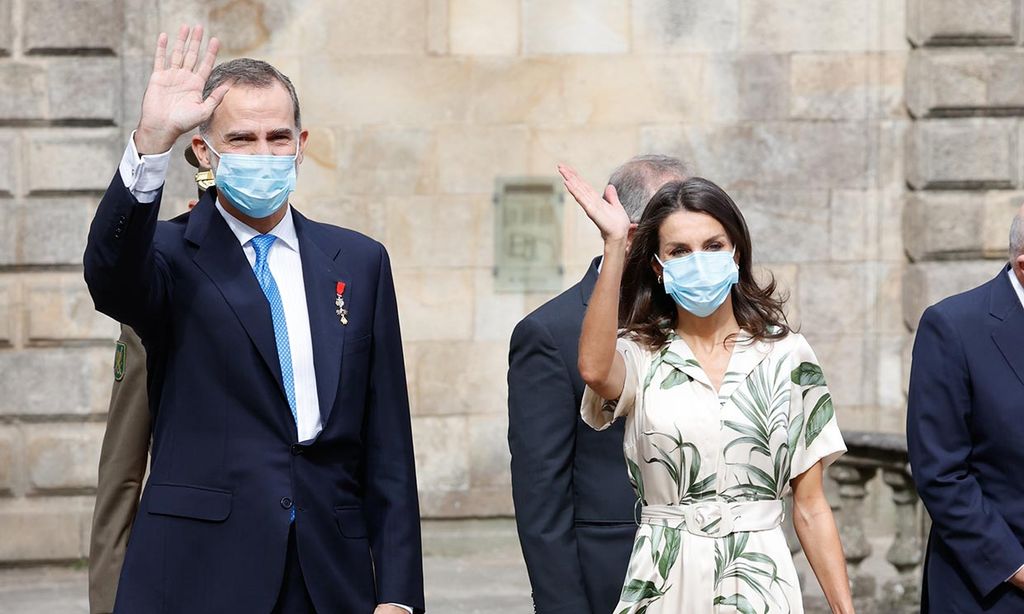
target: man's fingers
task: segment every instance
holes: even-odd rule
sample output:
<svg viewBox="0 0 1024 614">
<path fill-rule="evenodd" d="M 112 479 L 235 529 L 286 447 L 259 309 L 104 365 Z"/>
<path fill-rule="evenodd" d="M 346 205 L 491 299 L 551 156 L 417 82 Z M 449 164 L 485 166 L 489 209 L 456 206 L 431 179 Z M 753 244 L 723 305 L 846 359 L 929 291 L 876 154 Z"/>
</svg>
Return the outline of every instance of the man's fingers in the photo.
<svg viewBox="0 0 1024 614">
<path fill-rule="evenodd" d="M 163 70 L 165 65 L 168 39 L 168 35 L 165 33 L 161 33 L 158 38 L 154 61 L 153 71 L 155 72 Z"/>
<path fill-rule="evenodd" d="M 213 90 L 207 98 L 203 102 L 204 116 L 208 118 L 220 103 L 233 83 L 231 82 L 225 82 Z"/>
<path fill-rule="evenodd" d="M 185 45 L 189 34 L 189 27 L 183 24 L 179 29 L 179 33 L 172 51 L 170 67 L 172 69 L 181 67 L 183 61 Z"/>
<path fill-rule="evenodd" d="M 203 78 L 204 82 L 208 77 L 214 67 L 220 44 L 218 38 L 211 38 L 208 43 L 207 50 L 203 60 L 196 71 L 199 76 Z"/>
<path fill-rule="evenodd" d="M 193 71 L 197 62 L 202 44 L 203 36 L 203 25 L 197 25 L 192 28 L 183 62 L 182 68 L 189 71 Z"/>
</svg>

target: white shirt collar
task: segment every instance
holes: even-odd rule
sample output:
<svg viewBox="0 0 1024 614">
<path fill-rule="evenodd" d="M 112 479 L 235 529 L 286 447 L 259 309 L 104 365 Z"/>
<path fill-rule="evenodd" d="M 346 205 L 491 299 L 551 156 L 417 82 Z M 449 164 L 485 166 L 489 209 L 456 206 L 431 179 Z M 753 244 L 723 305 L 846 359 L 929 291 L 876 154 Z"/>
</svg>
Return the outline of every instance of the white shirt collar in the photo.
<svg viewBox="0 0 1024 614">
<path fill-rule="evenodd" d="M 280 243 L 298 253 L 298 241 L 291 208 L 288 203 L 285 215 L 276 226 L 267 233 L 277 237 L 276 243 Z M 219 201 L 215 201 L 215 206 L 228 225 L 231 230 L 243 247 L 252 239 L 260 234 L 259 232 L 239 220 L 226 211 Z"/>
<path fill-rule="evenodd" d="M 1008 272 L 1011 283 L 1023 307 L 1024 305 L 1024 288 L 1014 272 L 1012 266 Z"/>
</svg>

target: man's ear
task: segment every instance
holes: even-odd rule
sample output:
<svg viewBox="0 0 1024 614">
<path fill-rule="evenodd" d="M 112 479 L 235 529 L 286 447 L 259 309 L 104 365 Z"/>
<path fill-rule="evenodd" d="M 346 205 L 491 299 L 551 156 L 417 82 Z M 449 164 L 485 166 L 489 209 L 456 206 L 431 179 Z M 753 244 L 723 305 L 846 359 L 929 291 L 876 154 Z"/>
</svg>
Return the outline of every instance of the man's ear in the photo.
<svg viewBox="0 0 1024 614">
<path fill-rule="evenodd" d="M 196 156 L 197 161 L 200 163 L 200 169 L 212 169 L 211 158 L 210 151 L 202 137 L 197 134 L 192 136 L 191 145 L 193 152 Z"/>
<path fill-rule="evenodd" d="M 636 232 L 638 227 L 638 223 L 631 223 L 627 236 L 626 250 L 628 254 L 630 248 Z"/>
<path fill-rule="evenodd" d="M 1020 254 L 1022 255 L 1018 255 L 1014 261 L 1016 265 L 1016 268 L 1018 272 L 1018 277 L 1020 278 L 1024 277 L 1024 254 Z M 1024 283 L 1024 281 L 1021 282 Z"/>
<path fill-rule="evenodd" d="M 299 137 L 299 149 L 296 161 L 299 164 L 301 164 L 304 158 L 304 153 L 307 145 L 309 134 L 308 130 L 301 130 Z"/>
</svg>

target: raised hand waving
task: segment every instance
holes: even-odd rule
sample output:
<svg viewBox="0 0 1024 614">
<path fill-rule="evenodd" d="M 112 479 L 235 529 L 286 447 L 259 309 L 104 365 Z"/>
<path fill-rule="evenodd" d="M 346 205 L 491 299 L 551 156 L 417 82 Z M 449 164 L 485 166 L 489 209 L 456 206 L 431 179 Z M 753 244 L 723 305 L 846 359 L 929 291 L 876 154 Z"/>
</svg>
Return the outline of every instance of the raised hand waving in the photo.
<svg viewBox="0 0 1024 614">
<path fill-rule="evenodd" d="M 182 24 L 169 59 L 167 57 L 168 35 L 162 32 L 158 39 L 153 69 L 143 100 L 142 113 L 135 137 L 136 146 L 140 154 L 152 154 L 167 151 L 182 134 L 190 131 L 209 118 L 230 87 L 231 83 L 225 83 L 217 88 L 204 100 L 202 94 L 205 83 L 213 69 L 219 48 L 219 41 L 215 38 L 210 39 L 205 53 L 200 61 L 203 33 L 203 26 L 197 25 L 192 28 Z"/>
<path fill-rule="evenodd" d="M 587 215 L 598 227 L 605 241 L 613 240 L 618 241 L 626 239 L 632 225 L 626 212 L 619 200 L 614 186 L 609 184 L 606 188 L 603 196 L 578 175 L 574 168 L 559 163 L 558 170 L 563 178 L 565 186 L 582 208 Z"/>
</svg>

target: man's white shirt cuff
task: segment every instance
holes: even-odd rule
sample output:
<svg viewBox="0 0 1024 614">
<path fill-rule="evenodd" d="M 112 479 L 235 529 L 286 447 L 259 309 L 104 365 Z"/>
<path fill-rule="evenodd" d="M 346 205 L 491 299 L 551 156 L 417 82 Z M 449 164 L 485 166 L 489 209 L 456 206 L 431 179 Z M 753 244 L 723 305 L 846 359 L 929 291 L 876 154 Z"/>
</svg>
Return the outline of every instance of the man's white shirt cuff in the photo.
<svg viewBox="0 0 1024 614">
<path fill-rule="evenodd" d="M 158 154 L 152 154 L 140 156 L 134 142 L 135 133 L 133 130 L 119 165 L 119 172 L 123 183 L 136 200 L 140 203 L 151 203 L 155 201 L 158 192 L 165 182 L 170 159 L 171 150 Z"/>
<path fill-rule="evenodd" d="M 139 155 L 134 142 L 135 133 L 133 130 L 119 165 L 119 172 L 123 183 L 133 196 L 140 203 L 150 203 L 154 201 L 158 192 L 165 182 L 170 159 L 171 150 L 159 154 Z M 401 604 L 391 603 L 385 605 L 392 605 L 402 609 L 412 614 L 413 608 Z"/>
</svg>

